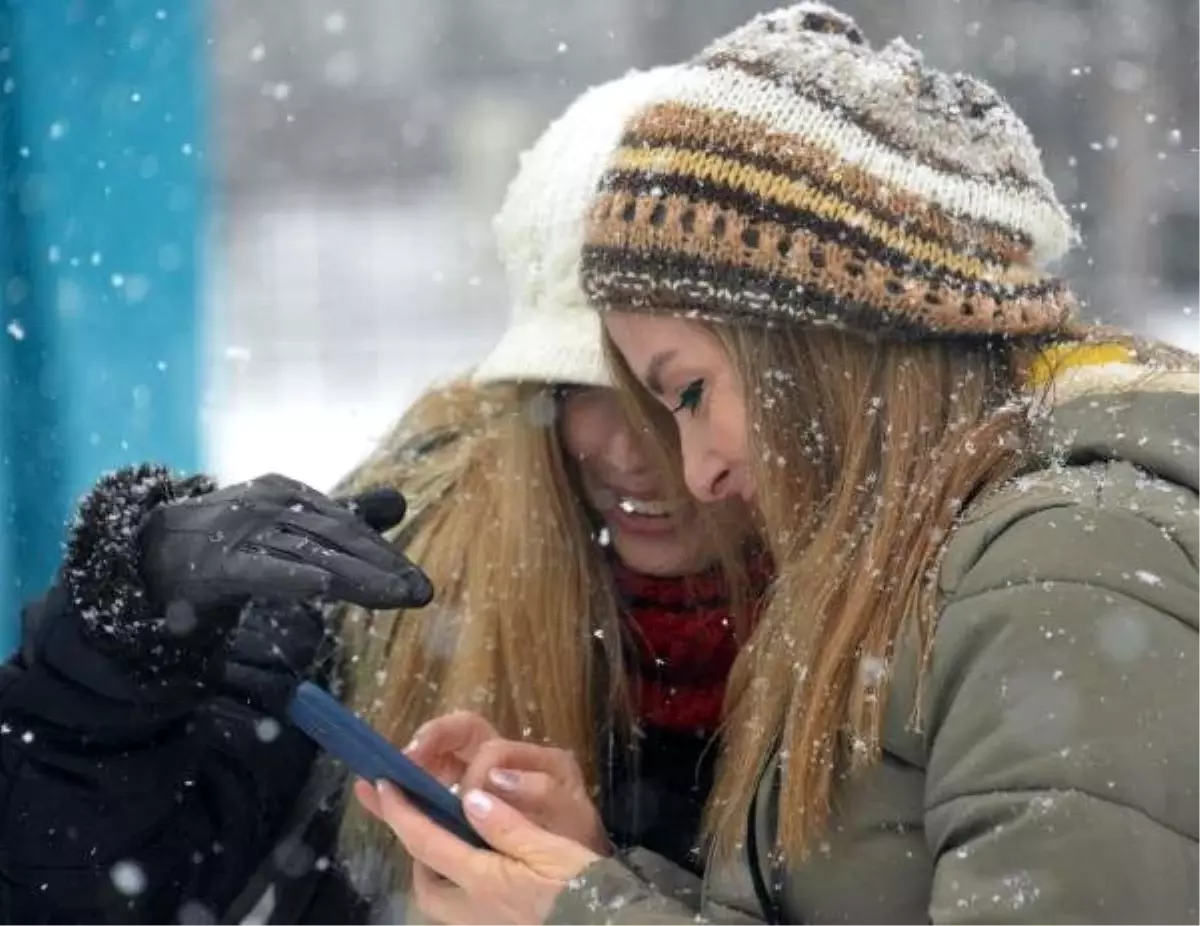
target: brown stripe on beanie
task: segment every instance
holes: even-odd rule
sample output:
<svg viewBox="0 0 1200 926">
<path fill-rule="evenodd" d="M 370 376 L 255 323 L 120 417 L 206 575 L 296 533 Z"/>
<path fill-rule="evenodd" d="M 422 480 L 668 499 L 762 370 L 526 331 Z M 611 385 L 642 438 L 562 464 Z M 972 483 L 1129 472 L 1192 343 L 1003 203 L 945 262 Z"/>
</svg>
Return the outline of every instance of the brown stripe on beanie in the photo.
<svg viewBox="0 0 1200 926">
<path fill-rule="evenodd" d="M 795 323 L 830 326 L 872 336 L 918 338 L 934 333 L 945 336 L 1037 336 L 1059 331 L 1038 326 L 1020 327 L 975 315 L 969 328 L 958 324 L 944 328 L 924 314 L 882 312 L 874 302 L 857 301 L 742 266 L 722 266 L 679 253 L 648 251 L 632 255 L 624 249 L 588 245 L 583 251 L 584 289 L 597 305 L 712 321 L 717 323 L 778 325 Z"/>
<path fill-rule="evenodd" d="M 630 121 L 620 147 L 635 148 L 668 147 L 705 152 L 795 180 L 804 180 L 818 190 L 844 199 L 850 204 L 890 222 L 907 225 L 916 234 L 946 243 L 963 253 L 998 262 L 1027 262 L 1031 241 L 1017 231 L 953 215 L 933 202 L 909 193 L 888 188 L 878 178 L 839 157 L 837 153 L 807 144 L 798 144 L 795 136 L 773 131 L 765 124 L 733 113 L 668 102 L 649 106 Z"/>
<path fill-rule="evenodd" d="M 823 239 L 835 240 L 854 253 L 875 258 L 902 276 L 911 276 L 959 288 L 971 288 L 1003 298 L 1042 292 L 1049 278 L 1021 265 L 985 264 L 986 275 L 974 275 L 955 270 L 904 249 L 861 228 L 813 210 L 780 205 L 741 190 L 696 177 L 667 173 L 650 175 L 634 171 L 611 170 L 604 178 L 604 189 L 618 195 L 612 206 L 632 222 L 636 216 L 635 200 L 648 199 L 654 202 L 645 220 L 651 225 L 664 227 L 668 235 L 712 234 L 715 249 L 741 244 L 739 260 L 782 270 L 787 264 L 787 255 L 778 253 L 791 247 L 789 232 L 803 228 Z M 729 242 L 726 227 L 731 216 L 738 216 L 740 238 Z M 697 215 L 706 215 L 722 227 L 714 231 L 713 225 L 696 224 Z"/>
<path fill-rule="evenodd" d="M 984 334 L 1002 331 L 1030 334 L 1056 330 L 1075 303 L 1069 291 L 1055 278 L 1023 291 L 991 289 L 916 278 L 837 240 L 804 228 L 755 225 L 736 213 L 677 197 L 636 197 L 624 192 L 607 192 L 597 197 L 589 216 L 587 242 L 581 270 L 585 290 L 600 308 L 631 304 L 649 307 L 653 298 L 666 298 L 672 308 L 687 308 L 678 302 L 680 292 L 703 293 L 706 280 L 735 299 L 739 291 L 733 280 L 754 279 L 757 295 L 743 293 L 754 313 L 769 309 L 795 319 L 814 317 L 800 306 L 768 295 L 776 290 L 789 294 L 806 293 L 814 298 L 875 306 L 881 322 L 893 326 L 901 316 L 930 330 Z M 825 321 L 850 327 L 866 316 L 830 310 Z M 746 245 L 746 232 L 752 228 L 760 234 L 753 248 Z M 686 267 L 687 279 L 671 276 L 672 267 Z M 693 231 L 686 231 L 690 212 Z"/>
</svg>

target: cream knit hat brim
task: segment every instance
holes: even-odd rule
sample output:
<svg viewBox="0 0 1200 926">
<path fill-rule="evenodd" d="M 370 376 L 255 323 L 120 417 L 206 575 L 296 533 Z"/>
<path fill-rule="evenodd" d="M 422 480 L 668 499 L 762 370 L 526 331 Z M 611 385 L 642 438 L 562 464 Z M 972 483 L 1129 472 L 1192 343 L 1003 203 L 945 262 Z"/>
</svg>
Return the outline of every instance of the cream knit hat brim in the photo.
<svg viewBox="0 0 1200 926">
<path fill-rule="evenodd" d="M 611 381 L 602 349 L 602 324 L 598 313 L 588 305 L 561 303 L 546 311 L 528 307 L 513 311 L 514 319 L 490 353 L 474 372 L 473 381 L 480 384 L 499 382 L 538 382 L 593 386 L 611 386 Z"/>
<path fill-rule="evenodd" d="M 497 246 L 512 301 L 508 329 L 474 374 L 474 382 L 525 381 L 595 385 L 610 385 L 601 345 L 601 324 L 581 287 L 580 273 L 587 209 L 611 155 L 618 145 L 628 119 L 667 82 L 674 68 L 664 68 L 635 72 L 584 92 L 522 157 L 519 170 L 494 221 Z"/>
</svg>

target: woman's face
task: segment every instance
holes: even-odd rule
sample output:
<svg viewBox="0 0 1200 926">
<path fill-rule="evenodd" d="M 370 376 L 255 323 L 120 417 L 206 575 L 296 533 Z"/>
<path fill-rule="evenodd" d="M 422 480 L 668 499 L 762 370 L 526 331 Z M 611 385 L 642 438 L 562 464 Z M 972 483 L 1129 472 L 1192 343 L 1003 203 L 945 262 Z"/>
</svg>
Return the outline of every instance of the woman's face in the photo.
<svg viewBox="0 0 1200 926">
<path fill-rule="evenodd" d="M 756 490 L 749 461 L 746 404 L 740 380 L 722 343 L 700 323 L 684 319 L 627 312 L 609 312 L 604 319 L 607 332 L 638 381 L 673 413 L 678 427 L 686 485 L 700 502 L 712 502 L 735 497 L 752 504 Z"/>
<path fill-rule="evenodd" d="M 602 517 L 615 551 L 625 565 L 639 573 L 658 576 L 678 576 L 697 572 L 712 564 L 715 552 L 696 523 L 696 511 L 690 504 L 670 504 L 666 479 L 649 461 L 641 442 L 620 406 L 616 390 L 601 388 L 582 388 L 569 391 L 562 401 L 558 428 L 566 451 L 576 461 L 586 502 Z"/>
</svg>

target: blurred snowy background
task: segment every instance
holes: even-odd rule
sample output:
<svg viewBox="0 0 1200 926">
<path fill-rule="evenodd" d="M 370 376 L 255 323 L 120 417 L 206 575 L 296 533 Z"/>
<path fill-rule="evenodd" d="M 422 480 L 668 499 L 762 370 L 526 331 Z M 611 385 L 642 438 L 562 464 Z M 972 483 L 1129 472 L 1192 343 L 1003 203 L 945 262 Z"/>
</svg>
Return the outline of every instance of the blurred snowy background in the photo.
<svg viewBox="0 0 1200 926">
<path fill-rule="evenodd" d="M 580 90 L 631 68 L 680 59 L 775 1 L 725 0 L 214 0 L 212 10 L 217 126 L 212 148 L 219 165 L 208 317 L 204 436 L 209 468 L 228 480 L 276 469 L 326 488 L 353 464 L 421 389 L 476 362 L 502 327 L 507 302 L 492 249 L 489 224 L 521 151 Z M 1031 124 L 1060 195 L 1074 211 L 1087 243 L 1066 268 L 1097 317 L 1197 348 L 1197 3 L 1175 0 L 840 0 L 877 46 L 901 33 L 939 67 L 971 71 L 999 86 Z"/>
</svg>

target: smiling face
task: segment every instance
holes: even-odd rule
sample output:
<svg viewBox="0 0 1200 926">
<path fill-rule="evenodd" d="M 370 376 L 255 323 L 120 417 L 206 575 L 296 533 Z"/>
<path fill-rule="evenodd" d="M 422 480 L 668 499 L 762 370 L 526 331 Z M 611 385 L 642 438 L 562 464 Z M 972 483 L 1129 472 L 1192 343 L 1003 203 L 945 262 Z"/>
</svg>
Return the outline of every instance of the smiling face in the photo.
<svg viewBox="0 0 1200 926">
<path fill-rule="evenodd" d="M 748 451 L 747 414 L 742 384 L 724 346 L 706 327 L 692 320 L 627 312 L 609 312 L 604 319 L 608 335 L 639 382 L 672 412 L 678 426 L 685 480 L 690 491 L 701 503 L 736 497 L 752 503 L 756 491 Z"/>
<path fill-rule="evenodd" d="M 559 430 L 565 451 L 576 463 L 582 490 L 588 504 L 603 520 L 616 553 L 629 568 L 646 575 L 677 576 L 699 572 L 715 562 L 715 549 L 697 525 L 697 509 L 686 499 L 672 498 L 667 476 L 649 459 L 613 388 L 579 388 L 566 391 L 560 405 Z M 740 509 L 740 505 L 722 506 Z"/>
</svg>

